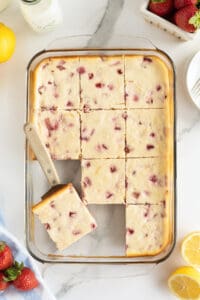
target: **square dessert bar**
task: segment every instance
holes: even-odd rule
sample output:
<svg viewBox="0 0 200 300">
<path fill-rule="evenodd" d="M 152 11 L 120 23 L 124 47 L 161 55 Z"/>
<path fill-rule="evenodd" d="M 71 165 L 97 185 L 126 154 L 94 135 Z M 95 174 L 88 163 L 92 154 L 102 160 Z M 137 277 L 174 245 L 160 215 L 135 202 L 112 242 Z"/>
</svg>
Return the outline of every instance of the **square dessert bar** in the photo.
<svg viewBox="0 0 200 300">
<path fill-rule="evenodd" d="M 89 204 L 121 204 L 125 203 L 125 159 L 100 159 L 98 160 L 82 160 L 82 200 Z"/>
<path fill-rule="evenodd" d="M 126 203 L 131 204 L 129 203 L 138 204 L 158 204 L 163 203 L 166 199 L 168 195 L 169 190 L 168 183 L 168 173 L 167 162 L 164 156 L 161 158 L 145 158 L 127 159 L 126 164 L 126 180 L 127 186 L 126 199 Z"/>
<path fill-rule="evenodd" d="M 79 68 L 81 76 L 80 75 L 81 95 L 81 105 L 84 110 L 93 109 L 110 109 L 114 108 L 117 109 L 125 107 L 124 84 L 124 60 L 123 56 L 92 56 L 90 57 L 80 57 L 80 66 Z"/>
<path fill-rule="evenodd" d="M 41 222 L 45 227 L 51 239 L 55 242 L 58 249 L 63 250 L 90 232 L 94 230 L 97 226 L 95 221 L 86 207 L 71 184 L 69 184 L 64 186 L 56 192 L 46 197 L 40 202 L 34 206 L 32 210 L 34 214 L 36 214 Z"/>
<path fill-rule="evenodd" d="M 33 116 L 32 121 L 35 125 L 37 129 L 41 139 L 49 151 L 51 158 L 57 160 L 76 159 L 80 159 L 80 117 L 78 112 L 74 111 L 67 111 L 51 110 L 49 111 L 36 111 Z"/>
<path fill-rule="evenodd" d="M 162 60 L 157 57 L 153 56 L 145 56 L 138 55 L 134 56 L 125 56 L 125 72 L 126 108 L 163 108 L 168 100 L 169 92 L 169 73 L 168 69 L 166 65 Z"/>
<path fill-rule="evenodd" d="M 127 157 L 147 157 L 160 156 L 166 154 L 168 150 L 167 145 L 167 140 L 168 130 L 167 126 L 169 126 L 167 119 L 167 113 L 165 109 L 137 109 L 133 110 L 129 110 L 127 114 L 126 127 L 126 142 L 127 140 L 126 151 Z"/>
<path fill-rule="evenodd" d="M 169 226 L 168 222 L 169 216 L 165 204 L 157 205 L 152 205 L 148 204 L 144 205 L 136 205 L 127 205 L 126 210 L 126 256 L 140 256 L 157 255 L 165 248 L 169 241 Z"/>
<path fill-rule="evenodd" d="M 57 57 L 44 59 L 37 67 L 34 77 L 33 98 L 34 108 L 53 109 L 51 108 L 68 109 L 79 109 L 80 105 L 80 97 L 79 74 L 79 58 L 75 57 L 68 57 L 58 58 Z"/>
<path fill-rule="evenodd" d="M 91 111 L 86 113 L 82 112 L 81 115 L 81 139 L 82 157 L 87 159 L 96 158 L 125 158 L 125 120 L 123 111 L 111 110 L 103 110 L 101 111 Z"/>
</svg>

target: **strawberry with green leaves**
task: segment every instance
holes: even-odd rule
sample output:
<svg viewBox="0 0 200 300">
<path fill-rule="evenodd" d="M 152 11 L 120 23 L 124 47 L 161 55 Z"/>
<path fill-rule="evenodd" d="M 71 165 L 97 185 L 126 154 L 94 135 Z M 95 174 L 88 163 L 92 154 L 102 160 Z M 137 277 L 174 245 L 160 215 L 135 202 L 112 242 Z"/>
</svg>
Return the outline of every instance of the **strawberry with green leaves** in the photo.
<svg viewBox="0 0 200 300">
<path fill-rule="evenodd" d="M 172 12 L 174 4 L 174 0 L 150 0 L 149 5 L 149 10 L 154 13 L 160 16 L 165 16 Z"/>
<path fill-rule="evenodd" d="M 4 270 L 12 265 L 13 261 L 13 257 L 12 252 L 10 248 L 4 241 L 0 241 L 0 271 Z"/>
<path fill-rule="evenodd" d="M 16 288 L 20 290 L 25 291 L 33 289 L 37 287 L 39 283 L 35 276 L 34 272 L 29 268 L 28 267 L 24 267 L 21 271 L 20 275 L 14 280 L 13 284 L 15 287 Z"/>
<path fill-rule="evenodd" d="M 196 30 L 200 28 L 200 11 L 197 7 L 196 5 L 190 4 L 192 5 L 188 5 L 181 8 L 175 13 L 174 17 L 174 21 L 177 26 L 186 31 L 192 33 L 196 31 Z"/>
<path fill-rule="evenodd" d="M 33 289 L 39 285 L 39 283 L 35 276 L 34 272 L 29 268 L 28 267 L 24 267 L 23 263 L 19 263 L 15 261 L 15 262 L 12 267 L 9 268 L 5 270 L 4 274 L 5 280 L 9 282 L 11 281 L 15 288 L 16 288 L 22 291 L 27 291 Z"/>
</svg>

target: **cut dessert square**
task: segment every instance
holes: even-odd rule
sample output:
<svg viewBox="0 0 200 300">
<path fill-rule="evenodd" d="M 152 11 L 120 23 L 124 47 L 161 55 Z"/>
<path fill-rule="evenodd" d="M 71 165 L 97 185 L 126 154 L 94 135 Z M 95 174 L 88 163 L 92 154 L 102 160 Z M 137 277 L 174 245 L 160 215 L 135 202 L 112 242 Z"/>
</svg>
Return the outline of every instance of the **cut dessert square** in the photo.
<svg viewBox="0 0 200 300">
<path fill-rule="evenodd" d="M 126 210 L 126 256 L 138 256 L 155 255 L 160 253 L 167 245 L 169 241 L 168 214 L 165 204 L 157 205 L 153 205 L 148 204 L 144 205 L 127 205 Z"/>
<path fill-rule="evenodd" d="M 82 191 L 83 199 L 86 203 L 91 204 L 123 204 L 125 201 L 125 159 L 100 159 L 98 160 L 82 160 Z"/>
<path fill-rule="evenodd" d="M 163 158 L 145 158 L 131 159 L 127 159 L 126 166 L 126 181 L 127 185 L 126 200 L 127 203 L 140 204 L 150 203 L 151 204 L 157 204 L 161 203 L 166 200 L 169 191 L 168 188 L 168 183 L 167 162 L 164 156 Z"/>
<path fill-rule="evenodd" d="M 169 78 L 168 69 L 166 65 L 160 58 L 153 56 L 143 56 L 140 55 L 136 56 L 125 56 L 125 82 L 126 108 L 163 108 L 168 100 L 169 90 Z"/>
<path fill-rule="evenodd" d="M 51 239 L 55 242 L 58 249 L 63 250 L 87 234 L 92 231 L 97 227 L 96 222 L 93 218 L 73 187 L 72 184 L 69 184 L 64 186 L 56 192 L 51 195 L 46 196 L 43 200 L 34 206 L 32 210 L 34 214 L 36 214 L 41 222 L 45 227 Z"/>
<path fill-rule="evenodd" d="M 32 121 L 35 125 L 37 129 L 41 139 L 46 147 L 47 147 L 52 158 L 56 160 L 75 159 L 80 159 L 80 117 L 78 112 L 72 111 L 57 111 L 51 110 L 49 111 L 35 111 L 33 116 Z"/>
<path fill-rule="evenodd" d="M 127 114 L 126 129 L 126 142 L 127 140 L 126 151 L 127 157 L 147 157 L 160 156 L 167 153 L 167 139 L 168 131 L 167 124 L 168 126 L 167 117 L 167 113 L 165 109 L 138 109 L 134 110 L 129 110 Z"/>
<path fill-rule="evenodd" d="M 95 56 L 89 57 L 80 57 L 80 65 L 79 69 L 80 71 L 81 93 L 81 97 L 82 107 L 85 111 L 89 109 L 98 109 L 102 108 L 106 109 L 119 108 L 125 108 L 124 85 L 124 61 L 123 56 L 114 56 L 110 57 L 102 56 L 101 57 Z"/>
<path fill-rule="evenodd" d="M 125 158 L 125 120 L 123 111 L 113 110 L 108 111 L 91 111 L 86 113 L 82 112 L 81 115 L 81 126 L 82 158 Z"/>
<path fill-rule="evenodd" d="M 79 72 L 79 58 L 75 57 L 65 57 L 63 58 L 49 58 L 42 61 L 38 66 L 35 73 L 34 86 L 33 90 L 34 96 L 33 95 L 34 108 L 53 109 L 57 108 L 62 109 L 79 109 L 80 105 L 80 95 Z"/>
</svg>

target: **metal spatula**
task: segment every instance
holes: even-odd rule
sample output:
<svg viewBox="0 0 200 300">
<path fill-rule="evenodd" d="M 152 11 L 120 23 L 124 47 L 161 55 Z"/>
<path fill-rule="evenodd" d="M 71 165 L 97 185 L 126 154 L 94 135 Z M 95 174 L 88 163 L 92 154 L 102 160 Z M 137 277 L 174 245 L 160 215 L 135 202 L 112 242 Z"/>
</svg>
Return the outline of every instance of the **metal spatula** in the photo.
<svg viewBox="0 0 200 300">
<path fill-rule="evenodd" d="M 28 123 L 24 125 L 24 131 L 32 149 L 44 172 L 50 184 L 51 188 L 46 194 L 41 197 L 44 198 L 48 196 L 64 186 L 65 185 L 61 183 L 53 162 L 48 151 L 46 149 L 41 140 L 36 128 L 33 124 L 29 123 Z"/>
</svg>

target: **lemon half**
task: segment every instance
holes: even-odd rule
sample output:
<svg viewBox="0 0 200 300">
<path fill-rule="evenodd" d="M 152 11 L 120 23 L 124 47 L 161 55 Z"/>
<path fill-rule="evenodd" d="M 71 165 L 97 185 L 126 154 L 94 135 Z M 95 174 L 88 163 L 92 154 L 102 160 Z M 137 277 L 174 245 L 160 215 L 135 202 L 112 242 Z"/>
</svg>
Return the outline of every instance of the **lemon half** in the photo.
<svg viewBox="0 0 200 300">
<path fill-rule="evenodd" d="M 188 300 L 200 300 L 200 272 L 199 272 L 194 268 L 190 266 L 179 267 L 175 272 L 172 273 L 168 280 L 168 285 L 170 289 L 175 295 L 181 299 Z"/>
<path fill-rule="evenodd" d="M 184 239 L 181 246 L 181 252 L 182 256 L 187 263 L 195 267 L 200 268 L 200 232 L 192 232 L 184 238 Z"/>
</svg>

